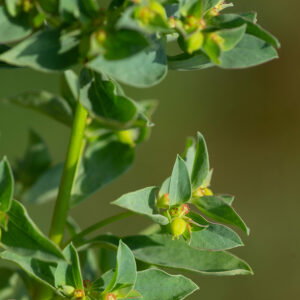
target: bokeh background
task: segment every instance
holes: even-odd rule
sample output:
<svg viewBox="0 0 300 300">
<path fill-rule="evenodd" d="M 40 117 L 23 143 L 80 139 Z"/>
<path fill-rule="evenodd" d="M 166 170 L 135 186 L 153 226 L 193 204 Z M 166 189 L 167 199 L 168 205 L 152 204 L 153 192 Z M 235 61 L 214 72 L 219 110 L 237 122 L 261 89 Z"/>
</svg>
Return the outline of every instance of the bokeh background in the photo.
<svg viewBox="0 0 300 300">
<path fill-rule="evenodd" d="M 128 173 L 73 210 L 72 214 L 77 220 L 84 227 L 120 210 L 107 204 L 123 193 L 160 183 L 171 171 L 176 154 L 182 152 L 187 136 L 195 135 L 198 130 L 205 135 L 209 148 L 211 163 L 214 169 L 213 191 L 236 194 L 235 207 L 245 219 L 251 228 L 251 236 L 247 237 L 241 233 L 246 246 L 233 251 L 249 262 L 255 271 L 255 276 L 235 277 L 208 277 L 188 274 L 199 283 L 201 290 L 189 299 L 224 300 L 264 300 L 299 299 L 300 295 L 300 236 L 299 231 L 300 195 L 299 191 L 300 149 L 300 85 L 299 81 L 300 71 L 299 64 L 300 42 L 298 30 L 300 2 L 296 0 L 277 1 L 269 0 L 235 0 L 235 11 L 246 11 L 255 9 L 258 13 L 260 23 L 278 36 L 282 43 L 279 60 L 251 69 L 235 71 L 212 69 L 195 72 L 171 72 L 163 83 L 150 89 L 139 90 L 126 88 L 129 95 L 137 99 L 160 99 L 160 104 L 154 118 L 156 125 L 150 140 L 139 147 L 135 164 Z M 0 103 L 0 157 L 6 153 L 11 161 L 21 156 L 26 146 L 28 129 L 33 128 L 41 134 L 50 146 L 51 152 L 55 161 L 60 161 L 64 159 L 69 132 L 67 128 L 30 111 Z M 58 76 L 42 74 L 28 70 L 0 70 L 0 98 L 35 88 L 48 89 L 54 92 L 58 92 Z M 111 226 L 108 230 L 122 234 L 135 233 L 145 225 L 144 218 L 136 218 Z M 34 219 L 47 232 L 50 219 L 52 204 L 46 204 L 39 208 L 33 207 L 29 208 Z"/>
</svg>

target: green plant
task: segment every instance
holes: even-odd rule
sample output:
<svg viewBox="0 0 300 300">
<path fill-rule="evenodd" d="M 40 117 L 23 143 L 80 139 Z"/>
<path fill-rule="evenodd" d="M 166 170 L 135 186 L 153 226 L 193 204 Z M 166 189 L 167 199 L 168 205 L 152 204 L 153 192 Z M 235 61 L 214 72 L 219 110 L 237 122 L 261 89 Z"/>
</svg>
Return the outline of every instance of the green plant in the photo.
<svg viewBox="0 0 300 300">
<path fill-rule="evenodd" d="M 183 299 L 198 289 L 196 284 L 184 276 L 167 274 L 156 266 L 197 272 L 205 274 L 228 275 L 253 274 L 247 263 L 226 251 L 244 244 L 234 231 L 221 223 L 236 226 L 249 235 L 248 227 L 232 207 L 233 196 L 213 193 L 210 187 L 211 172 L 206 144 L 202 135 L 188 139 L 184 153 L 177 156 L 172 172 L 160 187 L 149 187 L 123 195 L 112 203 L 128 211 L 108 218 L 82 231 L 68 215 L 69 209 L 81 202 L 100 188 L 114 180 L 128 169 L 133 161 L 136 146 L 148 138 L 152 125 L 151 116 L 157 104 L 153 101 L 134 101 L 125 94 L 119 82 L 141 88 L 157 84 L 164 78 L 168 70 L 197 70 L 215 66 L 228 69 L 249 67 L 277 58 L 278 40 L 257 24 L 255 12 L 223 14 L 223 9 L 232 6 L 219 0 L 114 0 L 109 3 L 93 0 L 0 0 L 0 68 L 28 67 L 43 72 L 62 71 L 61 96 L 44 91 L 31 91 L 5 100 L 40 112 L 71 128 L 70 141 L 65 163 L 53 165 L 46 145 L 37 133 L 31 131 L 27 153 L 12 168 L 5 157 L 0 164 L 0 193 L 1 259 L 17 264 L 21 269 L 1 268 L 0 299 L 14 298 L 19 299 L 131 299 L 160 300 Z M 143 215 L 153 221 L 154 225 L 135 236 L 120 237 L 108 234 L 87 238 L 88 234 L 111 223 L 136 214 Z M 26 203 L 44 203 L 57 198 L 48 239 L 32 221 L 25 208 Z M 171 57 L 166 54 L 167 43 L 174 46 L 180 54 Z M 100 248 L 101 255 L 95 256 L 95 249 Z M 67 229 L 70 235 L 68 241 L 64 236 Z"/>
</svg>

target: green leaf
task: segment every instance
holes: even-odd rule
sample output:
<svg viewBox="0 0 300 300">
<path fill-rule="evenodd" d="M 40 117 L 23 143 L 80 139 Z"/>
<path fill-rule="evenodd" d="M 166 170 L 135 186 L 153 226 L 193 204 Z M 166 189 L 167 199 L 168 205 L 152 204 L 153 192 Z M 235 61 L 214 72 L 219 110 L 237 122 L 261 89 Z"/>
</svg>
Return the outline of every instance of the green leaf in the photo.
<svg viewBox="0 0 300 300">
<path fill-rule="evenodd" d="M 75 205 L 86 199 L 89 196 L 105 185 L 109 183 L 125 172 L 130 167 L 133 162 L 134 156 L 134 149 L 128 145 L 116 141 L 112 138 L 104 139 L 101 138 L 88 145 L 78 172 L 78 173 L 74 191 L 73 189 L 71 204 Z M 55 199 L 57 195 L 60 180 L 63 168 L 62 163 L 51 168 L 43 174 L 37 182 L 23 195 L 23 201 L 30 203 L 44 203 Z M 102 171 L 106 169 L 106 173 Z"/>
<path fill-rule="evenodd" d="M 255 24 L 254 19 L 256 19 L 256 14 L 250 13 L 250 15 L 248 14 L 226 14 L 215 17 L 212 21 L 214 25 L 219 27 L 220 28 L 234 28 L 246 24 L 246 33 L 255 36 L 260 39 L 268 43 L 274 47 L 280 48 L 280 43 L 277 38 L 257 24 Z"/>
<path fill-rule="evenodd" d="M 66 125 L 71 126 L 73 118 L 71 109 L 66 100 L 58 96 L 52 94 L 46 91 L 31 91 L 29 92 L 25 92 L 17 96 L 15 96 L 5 99 L 5 101 L 18 105 L 22 107 L 31 109 L 41 113 L 53 119 Z"/>
<path fill-rule="evenodd" d="M 249 229 L 241 218 L 229 204 L 220 197 L 216 196 L 204 196 L 193 200 L 193 202 L 201 212 L 202 212 L 214 220 L 228 224 L 237 226 L 238 227 L 248 234 L 251 233 Z"/>
<path fill-rule="evenodd" d="M 195 159 L 196 151 L 195 143 L 195 139 L 191 137 L 190 136 L 187 140 L 186 145 L 184 152 L 182 156 L 185 161 L 186 165 L 190 175 L 191 175 L 192 172 Z"/>
<path fill-rule="evenodd" d="M 161 270 L 155 269 L 144 270 L 138 273 L 135 289 L 142 294 L 144 300 L 171 300 L 178 299 L 176 300 L 184 299 L 198 289 L 197 285 L 189 279 L 181 275 L 170 275 L 165 272 Z"/>
<path fill-rule="evenodd" d="M 54 290 L 54 275 L 56 264 L 47 262 L 41 261 L 30 256 L 25 256 L 21 255 L 8 251 L 4 251 L 0 253 L 0 258 L 14 263 L 16 264 L 28 274 L 39 282 L 44 284 Z"/>
<path fill-rule="evenodd" d="M 197 272 L 205 274 L 224 275 L 247 275 L 252 274 L 252 271 L 248 264 L 230 253 L 223 251 L 218 251 L 216 252 L 199 250 L 191 247 L 182 239 L 178 240 L 174 240 L 168 235 L 154 235 L 152 236 L 133 236 L 125 238 L 124 241 L 131 249 L 138 260 L 162 267 L 167 267 Z"/>
<path fill-rule="evenodd" d="M 237 69 L 241 68 L 245 68 L 261 64 L 276 58 L 278 57 L 276 50 L 271 46 L 265 42 L 258 38 L 248 34 L 245 34 L 241 41 L 237 45 L 236 47 L 231 50 L 227 52 L 223 52 L 221 56 L 221 62 L 220 67 L 225 68 L 229 68 L 229 69 L 233 68 Z"/>
<path fill-rule="evenodd" d="M 168 57 L 168 65 L 171 70 L 187 71 L 190 70 L 199 70 L 208 68 L 214 66 L 214 65 L 206 54 L 201 51 L 199 51 L 192 55 L 186 53 Z"/>
<path fill-rule="evenodd" d="M 69 0 L 60 0 L 59 3 L 59 12 L 62 17 L 65 21 L 72 22 L 74 18 L 76 19 L 80 17 L 81 13 L 79 3 L 79 1 Z"/>
<path fill-rule="evenodd" d="M 158 83 L 166 76 L 167 70 L 167 62 L 165 48 L 161 40 L 154 42 L 145 50 L 125 59 L 119 60 L 110 60 L 106 59 L 102 56 L 99 56 L 87 64 L 87 67 L 97 72 L 105 74 L 117 80 L 129 85 L 137 87 L 149 87 Z"/>
<path fill-rule="evenodd" d="M 235 198 L 233 195 L 217 195 L 218 197 L 223 199 L 227 204 L 232 205 L 233 202 Z"/>
<path fill-rule="evenodd" d="M 193 190 L 197 189 L 198 188 L 203 184 L 209 173 L 210 168 L 209 163 L 209 159 L 208 152 L 205 140 L 202 134 L 198 132 L 197 135 L 197 141 L 195 158 L 191 175 L 191 181 Z"/>
<path fill-rule="evenodd" d="M 11 208 L 7 214 L 9 219 L 7 231 L 2 230 L 2 236 L 1 241 L 2 247 L 10 252 L 13 252 L 21 256 L 29 256 L 32 258 L 49 262 L 58 262 L 65 259 L 62 253 L 59 248 L 42 233 L 30 218 L 22 204 L 14 200 L 13 200 Z"/>
<path fill-rule="evenodd" d="M 118 199 L 111 203 L 121 207 L 146 216 L 148 217 L 158 224 L 165 225 L 169 223 L 167 218 L 159 214 L 158 210 L 156 206 L 156 193 L 158 189 L 157 187 L 149 187 L 134 192 L 128 193 L 122 196 Z"/>
<path fill-rule="evenodd" d="M 74 287 L 76 289 L 84 289 L 83 283 L 80 266 L 79 257 L 77 252 L 75 248 L 72 244 L 69 244 L 63 251 L 63 253 L 68 261 L 59 262 L 55 271 L 55 286 L 58 288 L 67 285 Z"/>
<path fill-rule="evenodd" d="M 224 43 L 222 45 L 222 50 L 224 51 L 228 51 L 235 47 L 245 34 L 247 25 L 246 24 L 242 25 L 242 26 L 229 29 L 224 29 L 214 32 L 217 34 L 222 38 L 224 39 Z"/>
<path fill-rule="evenodd" d="M 170 206 L 177 205 L 184 203 L 190 200 L 191 196 L 191 184 L 189 175 L 187 167 L 183 159 L 178 155 L 174 166 L 170 180 L 170 184 L 169 188 L 170 194 Z"/>
<path fill-rule="evenodd" d="M 32 68 L 38 71 L 50 72 L 51 71 L 59 71 L 64 70 L 77 63 L 78 51 L 77 47 L 78 43 L 77 36 L 78 32 L 72 32 L 62 35 L 59 30 L 53 30 L 45 29 L 34 34 L 14 47 L 10 50 L 0 55 L 0 60 L 16 66 L 24 66 Z"/>
<path fill-rule="evenodd" d="M 16 176 L 16 181 L 21 182 L 24 188 L 27 188 L 33 185 L 40 176 L 50 167 L 51 163 L 51 159 L 48 148 L 43 139 L 34 131 L 30 129 L 29 134 L 29 141 L 26 152 L 23 158 L 17 161 L 17 164 L 15 172 Z"/>
<path fill-rule="evenodd" d="M 118 248 L 116 269 L 113 277 L 110 283 L 105 289 L 105 294 L 115 289 L 124 288 L 128 288 L 129 292 L 132 289 L 136 281 L 137 274 L 136 270 L 136 266 L 135 259 L 130 249 L 120 240 Z"/>
<path fill-rule="evenodd" d="M 14 180 L 11 168 L 8 161 L 6 157 L 4 157 L 0 162 L 0 211 L 3 212 L 7 212 L 11 209 L 12 200 L 14 192 Z"/>
<path fill-rule="evenodd" d="M 203 46 L 203 48 L 208 57 L 212 60 L 211 61 L 217 65 L 221 64 L 220 63 L 220 57 L 222 52 L 221 49 L 220 45 L 214 40 L 212 35 L 210 33 L 205 39 Z"/>
<path fill-rule="evenodd" d="M 10 43 L 15 42 L 22 39 L 26 37 L 31 33 L 31 29 L 30 25 L 26 16 L 21 16 L 17 18 L 13 18 L 8 15 L 3 6 L 1 6 L 0 9 L 0 43 Z M 9 0 L 10 3 L 13 0 Z"/>
<path fill-rule="evenodd" d="M 83 106 L 85 106 L 92 116 L 96 118 L 103 126 L 111 127 L 117 129 L 122 129 L 130 127 L 137 118 L 138 108 L 134 101 L 122 95 L 118 94 L 117 88 L 113 81 L 103 78 L 99 74 L 95 74 L 89 83 L 82 88 L 80 92 L 80 100 Z"/>
<path fill-rule="evenodd" d="M 168 177 L 163 183 L 159 191 L 159 198 L 163 196 L 165 194 L 169 193 L 170 185 L 170 179 L 172 178 Z"/>
<path fill-rule="evenodd" d="M 31 300 L 31 298 L 27 292 L 21 277 L 19 273 L 15 270 L 10 269 L 3 267 L 1 268 L 0 269 L 0 276 L 1 280 L 0 285 L 0 300 L 14 299 L 23 300 Z"/>
<path fill-rule="evenodd" d="M 61 94 L 66 101 L 67 99 L 67 101 L 73 112 L 75 112 L 76 101 L 77 102 L 79 98 L 80 88 L 80 84 L 79 79 L 75 72 L 71 70 L 66 70 L 68 71 L 65 71 L 62 77 L 61 84 Z"/>
</svg>

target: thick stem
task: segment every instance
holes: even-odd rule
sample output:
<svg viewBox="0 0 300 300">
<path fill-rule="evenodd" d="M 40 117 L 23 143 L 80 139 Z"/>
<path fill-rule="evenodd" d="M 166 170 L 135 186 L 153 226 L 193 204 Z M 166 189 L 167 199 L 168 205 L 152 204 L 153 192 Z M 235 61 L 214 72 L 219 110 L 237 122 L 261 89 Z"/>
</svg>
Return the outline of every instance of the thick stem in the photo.
<svg viewBox="0 0 300 300">
<path fill-rule="evenodd" d="M 66 221 L 68 215 L 69 205 L 72 190 L 74 185 L 76 174 L 77 169 L 80 161 L 82 151 L 82 147 L 84 143 L 84 134 L 87 118 L 87 113 L 86 109 L 85 109 L 78 100 L 77 104 L 69 145 L 65 163 L 62 177 L 56 202 L 49 236 L 52 241 L 59 245 L 61 244 L 63 238 Z"/>
<path fill-rule="evenodd" d="M 136 214 L 133 212 L 125 212 L 114 216 L 112 216 L 106 219 L 102 220 L 97 223 L 92 225 L 76 235 L 70 240 L 65 244 L 67 244 L 72 241 L 76 242 L 90 233 L 99 229 L 105 226 L 115 222 L 134 215 Z"/>
</svg>

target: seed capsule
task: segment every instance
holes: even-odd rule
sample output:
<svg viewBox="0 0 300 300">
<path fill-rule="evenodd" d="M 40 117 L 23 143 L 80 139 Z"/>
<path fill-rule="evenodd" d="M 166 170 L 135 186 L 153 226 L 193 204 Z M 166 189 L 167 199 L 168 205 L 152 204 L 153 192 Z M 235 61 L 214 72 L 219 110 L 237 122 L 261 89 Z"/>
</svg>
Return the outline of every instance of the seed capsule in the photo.
<svg viewBox="0 0 300 300">
<path fill-rule="evenodd" d="M 173 236 L 173 240 L 175 238 L 178 238 L 186 231 L 187 227 L 187 222 L 181 218 L 176 218 L 171 222 L 170 227 L 170 229 Z"/>
</svg>

